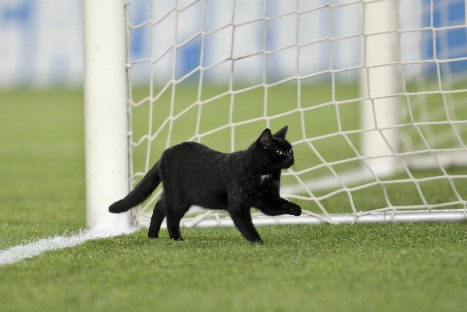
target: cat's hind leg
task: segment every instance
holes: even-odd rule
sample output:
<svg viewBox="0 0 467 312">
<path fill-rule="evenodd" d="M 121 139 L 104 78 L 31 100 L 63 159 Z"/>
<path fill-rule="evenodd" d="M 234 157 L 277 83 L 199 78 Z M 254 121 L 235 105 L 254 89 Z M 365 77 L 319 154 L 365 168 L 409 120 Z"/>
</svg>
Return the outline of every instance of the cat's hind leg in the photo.
<svg viewBox="0 0 467 312">
<path fill-rule="evenodd" d="M 165 217 L 166 213 L 165 200 L 163 196 L 162 196 L 156 204 L 153 211 L 150 224 L 148 233 L 148 237 L 153 238 L 158 238 L 158 236 L 160 229 L 162 223 Z"/>
<path fill-rule="evenodd" d="M 173 201 L 168 204 L 166 208 L 167 228 L 170 238 L 174 240 L 183 240 L 180 229 L 180 221 L 192 205 L 184 203 L 183 204 L 179 201 Z"/>
<path fill-rule="evenodd" d="M 180 224 L 181 218 L 184 216 L 175 216 L 171 215 L 170 217 L 168 214 L 167 219 L 167 228 L 169 235 L 170 238 L 174 240 L 179 241 L 184 240 L 181 234 L 180 228 Z"/>
</svg>

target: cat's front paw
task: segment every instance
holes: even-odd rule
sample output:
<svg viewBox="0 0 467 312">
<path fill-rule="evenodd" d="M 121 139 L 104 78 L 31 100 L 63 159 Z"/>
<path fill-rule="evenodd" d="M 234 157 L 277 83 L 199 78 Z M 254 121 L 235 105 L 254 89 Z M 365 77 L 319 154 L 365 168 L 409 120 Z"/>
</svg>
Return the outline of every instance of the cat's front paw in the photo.
<svg viewBox="0 0 467 312">
<path fill-rule="evenodd" d="M 300 216 L 302 212 L 302 211 L 301 207 L 293 203 L 292 202 L 289 208 L 291 216 L 292 215 L 296 216 Z"/>
</svg>

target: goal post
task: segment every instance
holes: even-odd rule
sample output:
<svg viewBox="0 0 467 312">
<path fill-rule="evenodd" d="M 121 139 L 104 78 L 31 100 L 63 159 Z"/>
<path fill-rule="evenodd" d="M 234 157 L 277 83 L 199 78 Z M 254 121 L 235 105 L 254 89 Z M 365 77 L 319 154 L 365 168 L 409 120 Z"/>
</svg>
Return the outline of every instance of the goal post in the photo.
<svg viewBox="0 0 467 312">
<path fill-rule="evenodd" d="M 398 135 L 396 126 L 398 122 L 397 110 L 398 106 L 396 94 L 401 92 L 397 88 L 397 80 L 400 76 L 399 72 L 400 56 L 399 37 L 397 31 L 398 5 L 399 0 L 387 0 L 381 1 L 365 0 L 363 11 L 363 47 L 364 69 L 361 76 L 360 87 L 362 99 L 361 118 L 361 126 L 363 130 L 369 130 L 362 133 L 362 155 L 368 158 L 366 162 L 370 170 L 377 176 L 387 176 L 395 173 L 397 165 L 393 157 L 388 159 L 387 155 L 393 155 L 398 152 Z"/>
<path fill-rule="evenodd" d="M 128 111 L 127 107 L 128 91 L 128 84 L 126 72 L 127 57 L 126 40 L 126 20 L 125 1 L 119 0 L 83 0 L 84 24 L 84 91 L 85 113 L 86 186 L 87 223 L 89 228 L 97 231 L 124 232 L 130 229 L 130 213 L 112 214 L 108 212 L 108 206 L 113 202 L 125 196 L 129 192 Z"/>
<path fill-rule="evenodd" d="M 467 97 L 467 21 L 465 0 L 434 1 L 420 0 L 269 1 L 261 0 L 201 1 L 152 0 L 148 1 L 85 1 L 85 69 L 87 206 L 89 227 L 127 229 L 132 223 L 146 225 L 161 189 L 144 204 L 125 215 L 112 215 L 107 212 L 108 205 L 126 194 L 142 177 L 166 148 L 183 141 L 196 141 L 225 152 L 246 148 L 265 127 L 276 129 L 289 124 L 288 139 L 295 148 L 296 166 L 283 172 L 281 191 L 285 197 L 300 204 L 305 211 L 301 217 L 270 217 L 254 214 L 255 224 L 292 224 L 436 221 L 466 220 L 467 214 L 467 125 Z M 192 215 L 182 221 L 186 227 L 233 225 L 232 220 L 211 210 L 201 214 L 195 208 Z"/>
</svg>

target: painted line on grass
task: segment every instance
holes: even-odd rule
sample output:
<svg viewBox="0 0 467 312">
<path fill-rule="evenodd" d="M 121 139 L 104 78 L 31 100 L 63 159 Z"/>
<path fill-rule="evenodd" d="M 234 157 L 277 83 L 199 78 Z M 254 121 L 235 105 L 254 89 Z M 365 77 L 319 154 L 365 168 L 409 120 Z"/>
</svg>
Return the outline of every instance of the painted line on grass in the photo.
<svg viewBox="0 0 467 312">
<path fill-rule="evenodd" d="M 87 241 L 102 238 L 107 238 L 124 234 L 130 234 L 138 229 L 133 229 L 129 232 L 121 233 L 84 230 L 74 235 L 68 236 L 57 236 L 46 239 L 42 239 L 28 244 L 24 244 L 8 248 L 4 250 L 0 250 L 0 266 L 11 264 L 35 257 L 45 252 L 62 249 L 79 245 L 84 243 Z"/>
</svg>

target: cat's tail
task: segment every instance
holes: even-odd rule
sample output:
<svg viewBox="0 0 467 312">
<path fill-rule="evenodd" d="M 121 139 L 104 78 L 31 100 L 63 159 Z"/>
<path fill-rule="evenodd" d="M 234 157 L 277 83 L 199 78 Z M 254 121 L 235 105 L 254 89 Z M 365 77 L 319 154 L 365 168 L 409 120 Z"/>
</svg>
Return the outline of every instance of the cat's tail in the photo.
<svg viewBox="0 0 467 312">
<path fill-rule="evenodd" d="M 139 204 L 145 201 L 152 193 L 157 187 L 161 181 L 160 174 L 160 166 L 158 161 L 146 174 L 143 178 L 129 194 L 124 198 L 114 203 L 109 207 L 109 211 L 113 213 L 119 213 L 127 211 Z"/>
</svg>

